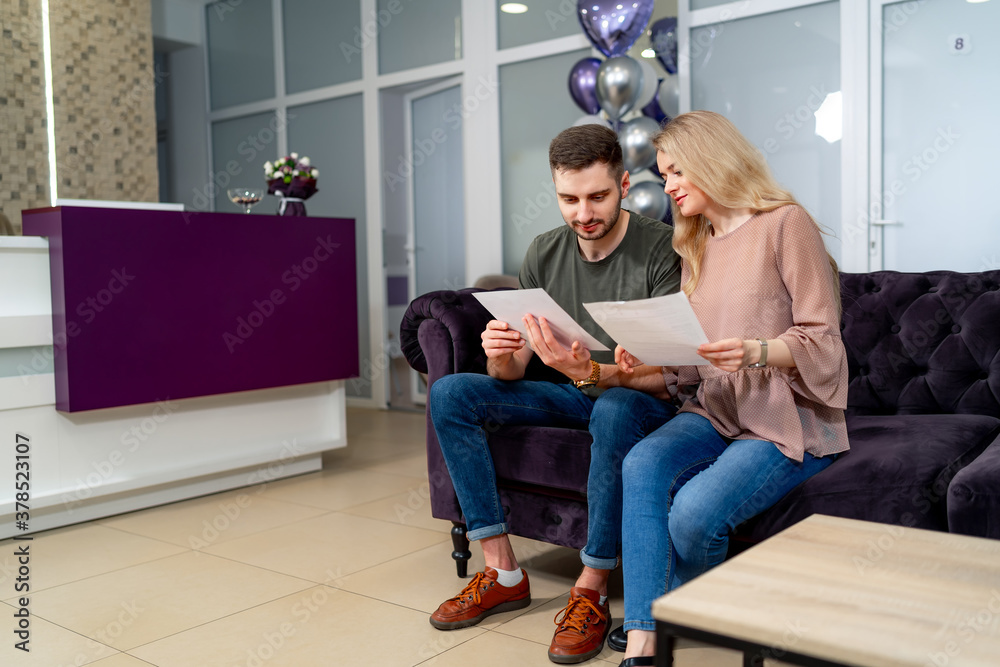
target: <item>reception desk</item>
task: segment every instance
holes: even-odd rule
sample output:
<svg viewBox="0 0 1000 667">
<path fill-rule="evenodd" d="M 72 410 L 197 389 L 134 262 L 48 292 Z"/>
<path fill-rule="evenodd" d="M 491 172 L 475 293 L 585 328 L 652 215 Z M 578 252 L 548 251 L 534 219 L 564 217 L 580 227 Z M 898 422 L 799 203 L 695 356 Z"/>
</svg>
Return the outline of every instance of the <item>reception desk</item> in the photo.
<svg viewBox="0 0 1000 667">
<path fill-rule="evenodd" d="M 9 441 L 17 431 L 32 437 L 32 530 L 39 530 L 320 468 L 320 452 L 346 445 L 344 380 L 359 375 L 354 220 L 116 209 L 65 206 L 23 212 L 24 240 L 0 249 L 28 282 L 17 287 L 34 296 L 0 311 L 0 368 L 8 368 L 0 383 L 0 430 Z M 0 512 L 4 526 L 13 526 L 13 465 L 0 467 Z M 46 318 L 52 325 L 43 338 L 41 324 Z M 36 303 L 43 292 L 50 303 Z"/>
</svg>

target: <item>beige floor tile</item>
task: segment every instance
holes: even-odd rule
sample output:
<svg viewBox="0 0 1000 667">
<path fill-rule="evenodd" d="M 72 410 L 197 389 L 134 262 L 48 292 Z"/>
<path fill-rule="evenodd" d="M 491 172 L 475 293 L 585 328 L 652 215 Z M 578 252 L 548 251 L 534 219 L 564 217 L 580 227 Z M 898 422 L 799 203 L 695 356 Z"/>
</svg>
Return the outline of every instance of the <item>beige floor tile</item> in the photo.
<svg viewBox="0 0 1000 667">
<path fill-rule="evenodd" d="M 117 650 L 35 616 L 30 618 L 28 652 L 14 648 L 14 643 L 22 640 L 13 635 L 13 615 L 15 608 L 5 604 L 0 604 L 0 616 L 3 620 L 4 641 L 0 646 L 0 663 L 6 667 L 53 667 L 65 665 L 92 665 L 103 658 L 117 654 Z M 30 609 L 34 614 L 34 603 Z"/>
<path fill-rule="evenodd" d="M 425 413 L 418 412 L 348 408 L 347 413 L 347 431 L 348 439 L 355 437 L 380 438 L 391 441 L 408 441 L 423 440 L 425 432 Z"/>
<path fill-rule="evenodd" d="M 412 487 L 406 492 L 343 510 L 345 513 L 362 516 L 398 524 L 423 528 L 449 534 L 452 528 L 452 522 L 432 517 L 429 496 L 429 484 L 425 481 Z"/>
<path fill-rule="evenodd" d="M 457 594 L 472 578 L 458 579 L 451 556 L 451 540 L 342 578 L 333 584 L 343 589 L 417 610 L 426 615 L 430 614 L 446 599 Z M 572 582 L 543 570 L 537 572 L 529 570 L 533 603 L 525 609 L 491 616 L 478 626 L 488 629 L 496 628 L 553 599 L 563 600 Z M 473 547 L 473 557 L 469 562 L 469 574 L 476 572 L 484 567 L 481 549 Z"/>
<path fill-rule="evenodd" d="M 37 616 L 122 650 L 131 648 L 309 587 L 309 582 L 198 552 L 188 552 L 68 584 L 32 595 L 33 611 Z"/>
<path fill-rule="evenodd" d="M 13 583 L 18 566 L 14 552 L 20 545 L 29 545 L 32 574 L 31 581 L 32 593 L 115 570 L 181 553 L 184 549 L 160 541 L 119 531 L 91 523 L 68 527 L 37 534 L 32 541 L 19 541 L 7 540 L 0 543 L 0 593 L 8 600 L 14 597 Z"/>
<path fill-rule="evenodd" d="M 127 654 L 123 653 L 118 653 L 117 655 L 93 663 L 90 667 L 151 667 L 152 663 L 147 662 Z"/>
<path fill-rule="evenodd" d="M 364 469 L 344 468 L 323 471 L 290 479 L 281 480 L 267 484 L 258 497 L 336 511 L 381 499 L 393 495 L 406 492 L 422 483 L 423 479 L 415 477 L 370 471 Z"/>
<path fill-rule="evenodd" d="M 329 583 L 336 579 L 447 540 L 450 544 L 450 537 L 437 532 L 413 527 L 394 525 L 382 521 L 339 513 L 330 513 L 321 516 L 210 547 L 205 552 L 320 583 Z"/>
<path fill-rule="evenodd" d="M 422 455 L 426 456 L 426 446 L 422 435 L 419 441 L 410 437 L 399 440 L 393 440 L 388 438 L 365 436 L 349 436 L 347 447 L 325 453 L 323 457 L 323 467 L 328 470 L 340 467 L 364 467 Z"/>
<path fill-rule="evenodd" d="M 553 667 L 547 656 L 547 643 L 541 644 L 494 632 L 488 632 L 461 644 L 421 664 L 422 667 L 506 667 L 513 665 L 520 667 Z"/>
<path fill-rule="evenodd" d="M 322 586 L 298 593 L 135 649 L 132 653 L 160 667 L 180 667 L 226 665 L 265 665 L 269 667 L 307 667 L 352 666 L 407 667 L 421 663 L 441 652 L 455 647 L 485 632 L 480 628 L 471 628 L 444 633 L 431 627 L 424 614 L 383 602 Z"/>
<path fill-rule="evenodd" d="M 426 480 L 428 475 L 426 450 L 422 442 L 418 453 L 405 456 L 397 456 L 384 461 L 372 462 L 366 462 L 365 466 L 367 470 L 381 472 L 411 476 Z"/>
<path fill-rule="evenodd" d="M 264 486 L 254 486 L 140 511 L 103 520 L 101 525 L 195 549 L 199 549 L 323 514 L 327 510 L 265 498 L 261 491 Z"/>
</svg>

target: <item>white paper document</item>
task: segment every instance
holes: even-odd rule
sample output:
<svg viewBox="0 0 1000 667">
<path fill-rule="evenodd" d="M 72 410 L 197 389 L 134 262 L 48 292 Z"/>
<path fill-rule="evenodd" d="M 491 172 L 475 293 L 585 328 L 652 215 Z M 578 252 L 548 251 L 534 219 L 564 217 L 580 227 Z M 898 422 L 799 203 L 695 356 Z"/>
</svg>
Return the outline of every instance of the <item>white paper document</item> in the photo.
<svg viewBox="0 0 1000 667">
<path fill-rule="evenodd" d="M 700 344 L 709 342 L 685 294 L 680 292 L 670 295 L 630 301 L 584 303 L 585 307 L 597 323 L 622 347 L 645 364 L 665 366 L 692 365 L 707 365 L 711 363 L 697 354 L 696 349 Z"/>
<path fill-rule="evenodd" d="M 505 290 L 475 293 L 473 294 L 490 312 L 496 320 L 507 322 L 511 328 L 520 332 L 523 338 L 530 343 L 530 339 L 522 318 L 529 313 L 537 319 L 543 317 L 547 320 L 558 342 L 569 349 L 574 341 L 578 341 L 591 351 L 605 351 L 610 349 L 588 333 L 541 288 L 521 290 Z"/>
</svg>

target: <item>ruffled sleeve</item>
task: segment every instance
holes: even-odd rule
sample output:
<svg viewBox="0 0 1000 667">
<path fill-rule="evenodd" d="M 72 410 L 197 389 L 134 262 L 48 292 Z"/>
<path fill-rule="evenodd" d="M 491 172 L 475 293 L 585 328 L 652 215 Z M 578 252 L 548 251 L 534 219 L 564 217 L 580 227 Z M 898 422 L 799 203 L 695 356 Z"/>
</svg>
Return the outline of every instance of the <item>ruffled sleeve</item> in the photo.
<svg viewBox="0 0 1000 667">
<path fill-rule="evenodd" d="M 780 276 L 791 299 L 793 325 L 777 338 L 787 343 L 796 367 L 789 375 L 790 386 L 797 393 L 810 400 L 832 408 L 845 409 L 847 404 L 848 365 L 839 327 L 839 297 L 835 281 L 839 280 L 832 270 L 819 230 L 801 208 L 789 206 L 776 230 L 775 251 Z"/>
</svg>

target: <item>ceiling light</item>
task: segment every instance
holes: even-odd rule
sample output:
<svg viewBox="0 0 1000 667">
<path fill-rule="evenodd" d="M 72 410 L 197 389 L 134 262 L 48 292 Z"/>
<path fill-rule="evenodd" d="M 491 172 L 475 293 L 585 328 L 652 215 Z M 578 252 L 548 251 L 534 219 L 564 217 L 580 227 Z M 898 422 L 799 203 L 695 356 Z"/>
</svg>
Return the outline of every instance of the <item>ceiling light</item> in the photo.
<svg viewBox="0 0 1000 667">
<path fill-rule="evenodd" d="M 647 48 L 640 53 L 641 57 L 649 59 L 653 58 L 657 55 L 653 48 Z"/>
<path fill-rule="evenodd" d="M 505 13 L 512 14 L 520 14 L 524 13 L 528 11 L 528 7 L 524 4 L 520 3 L 505 3 L 500 6 L 500 11 Z"/>
</svg>

